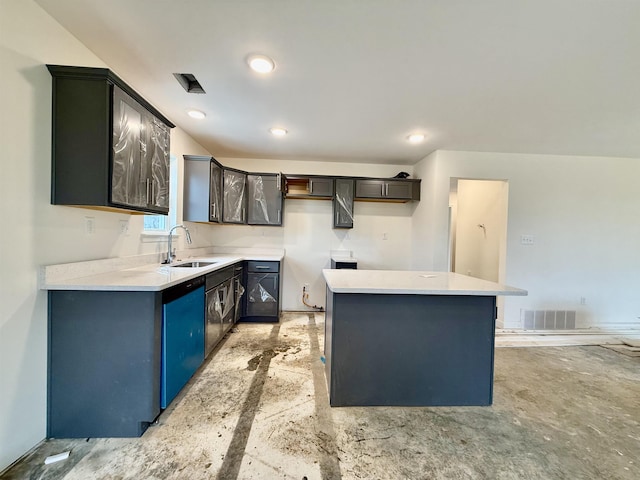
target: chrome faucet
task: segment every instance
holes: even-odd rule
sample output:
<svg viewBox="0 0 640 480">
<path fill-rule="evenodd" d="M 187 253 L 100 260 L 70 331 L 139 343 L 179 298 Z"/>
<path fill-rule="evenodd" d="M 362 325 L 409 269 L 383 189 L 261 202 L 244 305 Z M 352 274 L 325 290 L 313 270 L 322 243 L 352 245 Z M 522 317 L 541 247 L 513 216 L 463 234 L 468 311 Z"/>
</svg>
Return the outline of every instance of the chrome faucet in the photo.
<svg viewBox="0 0 640 480">
<path fill-rule="evenodd" d="M 172 254 L 172 234 L 175 229 L 180 228 L 184 229 L 186 233 L 186 238 L 187 244 L 191 244 L 192 241 L 189 230 L 183 225 L 182 224 L 176 225 L 170 229 L 168 236 L 168 247 L 167 256 L 163 264 L 171 264 L 173 260 L 175 255 Z"/>
</svg>

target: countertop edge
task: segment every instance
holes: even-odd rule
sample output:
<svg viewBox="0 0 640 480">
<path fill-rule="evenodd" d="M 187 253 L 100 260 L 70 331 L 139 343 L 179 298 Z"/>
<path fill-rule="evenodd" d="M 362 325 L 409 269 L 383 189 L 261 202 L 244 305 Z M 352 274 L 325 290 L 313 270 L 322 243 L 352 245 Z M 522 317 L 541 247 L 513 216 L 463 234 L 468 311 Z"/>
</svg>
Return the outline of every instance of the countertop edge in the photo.
<svg viewBox="0 0 640 480">
<path fill-rule="evenodd" d="M 107 272 L 76 277 L 61 281 L 48 283 L 43 279 L 39 289 L 49 291 L 129 291 L 158 292 L 190 280 L 222 269 L 242 261 L 283 261 L 285 254 L 280 255 L 266 254 L 246 254 L 242 255 L 232 254 L 206 254 L 195 257 L 183 258 L 176 264 L 193 261 L 216 261 L 214 265 L 180 270 L 167 265 L 155 263 Z M 127 283 L 122 280 L 129 274 L 139 274 L 138 284 L 134 281 Z M 150 281 L 152 275 L 159 275 L 154 282 Z M 163 274 L 170 278 L 164 282 Z M 150 280 L 144 281 L 145 276 Z"/>
<path fill-rule="evenodd" d="M 518 288 L 451 272 L 405 271 L 375 270 L 339 270 L 323 269 L 323 275 L 328 289 L 335 294 L 362 294 L 401 295 L 490 296 L 526 296 L 529 292 Z"/>
</svg>

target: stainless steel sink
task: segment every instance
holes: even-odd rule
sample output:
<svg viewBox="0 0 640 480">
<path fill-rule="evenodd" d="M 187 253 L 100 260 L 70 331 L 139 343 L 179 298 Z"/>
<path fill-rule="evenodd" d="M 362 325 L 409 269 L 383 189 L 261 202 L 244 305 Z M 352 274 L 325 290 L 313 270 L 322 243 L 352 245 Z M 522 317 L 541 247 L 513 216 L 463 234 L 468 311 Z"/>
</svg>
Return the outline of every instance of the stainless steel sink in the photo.
<svg viewBox="0 0 640 480">
<path fill-rule="evenodd" d="M 171 267 L 192 268 L 196 268 L 205 267 L 214 264 L 218 262 L 196 261 L 192 261 L 194 262 L 187 262 L 178 264 L 174 264 L 170 265 Z"/>
</svg>

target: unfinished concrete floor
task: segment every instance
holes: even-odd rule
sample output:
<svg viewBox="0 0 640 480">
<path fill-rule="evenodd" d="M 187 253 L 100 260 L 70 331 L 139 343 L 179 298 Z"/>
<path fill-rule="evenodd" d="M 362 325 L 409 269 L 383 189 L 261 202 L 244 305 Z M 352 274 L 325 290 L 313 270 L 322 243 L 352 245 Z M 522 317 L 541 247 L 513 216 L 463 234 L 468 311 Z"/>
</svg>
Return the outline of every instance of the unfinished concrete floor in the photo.
<svg viewBox="0 0 640 480">
<path fill-rule="evenodd" d="M 139 439 L 47 440 L 1 478 L 8 479 L 281 479 L 640 479 L 640 360 L 600 347 L 498 348 L 495 357 L 494 403 L 492 407 L 434 408 L 329 408 L 322 361 L 323 321 L 322 315 L 285 314 L 280 324 L 240 324 L 151 428 Z M 46 456 L 71 449 L 69 460 L 44 466 Z"/>
</svg>

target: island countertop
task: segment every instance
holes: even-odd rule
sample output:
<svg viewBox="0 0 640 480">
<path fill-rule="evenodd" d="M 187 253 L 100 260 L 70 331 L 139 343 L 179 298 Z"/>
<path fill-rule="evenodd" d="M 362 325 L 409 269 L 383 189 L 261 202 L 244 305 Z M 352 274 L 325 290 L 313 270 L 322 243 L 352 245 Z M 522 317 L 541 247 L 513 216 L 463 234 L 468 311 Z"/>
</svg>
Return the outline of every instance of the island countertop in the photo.
<svg viewBox="0 0 640 480">
<path fill-rule="evenodd" d="M 323 269 L 323 275 L 330 291 L 334 293 L 389 294 L 433 295 L 510 296 L 524 296 L 528 294 L 526 290 L 451 272 L 417 271 L 371 270 Z"/>
</svg>

